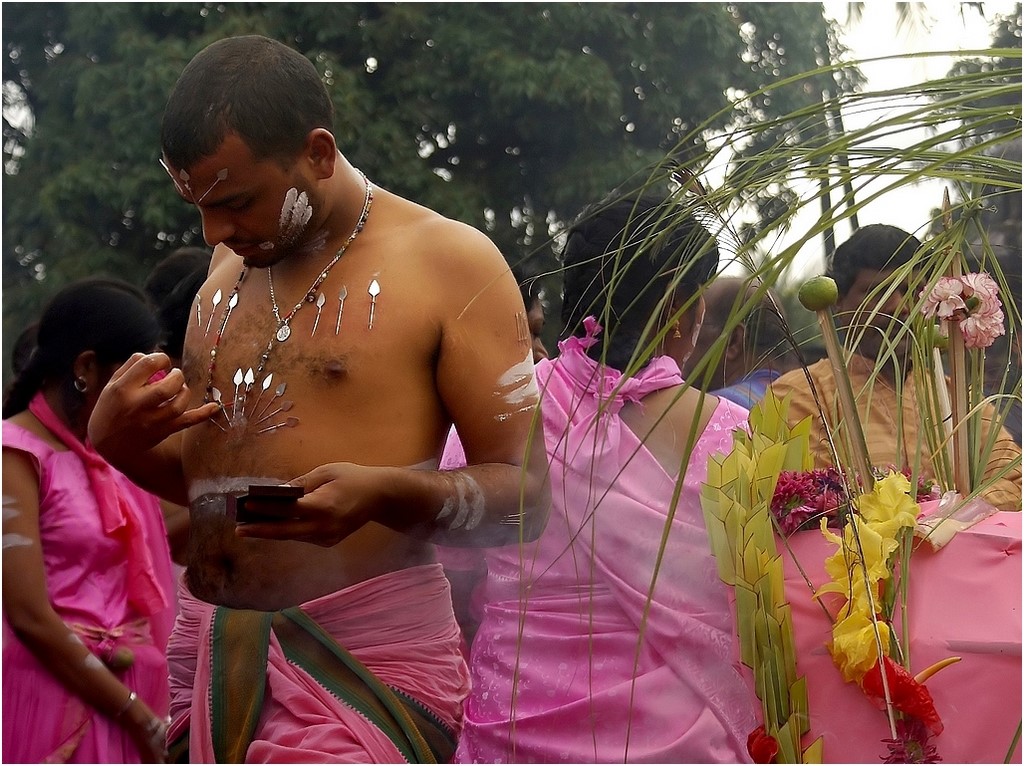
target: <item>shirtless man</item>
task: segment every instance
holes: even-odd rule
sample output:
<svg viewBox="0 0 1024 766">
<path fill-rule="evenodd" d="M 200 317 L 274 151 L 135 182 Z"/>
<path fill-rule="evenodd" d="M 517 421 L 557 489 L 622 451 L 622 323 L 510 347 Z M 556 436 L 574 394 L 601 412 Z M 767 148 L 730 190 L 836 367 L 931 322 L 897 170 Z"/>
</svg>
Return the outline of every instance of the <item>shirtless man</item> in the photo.
<svg viewBox="0 0 1024 766">
<path fill-rule="evenodd" d="M 537 399 L 528 326 L 515 280 L 501 255 L 484 235 L 375 186 L 335 146 L 330 99 L 313 64 L 293 50 L 263 37 L 223 39 L 200 52 L 184 70 L 166 105 L 162 134 L 163 162 L 180 194 L 200 210 L 205 240 L 215 249 L 209 277 L 196 298 L 181 371 L 160 354 L 133 357 L 102 394 L 89 428 L 95 447 L 142 486 L 191 507 L 191 539 L 181 612 L 169 652 L 172 669 L 172 745 L 191 726 L 188 743 L 192 760 L 321 760 L 393 762 L 447 756 L 443 739 L 457 734 L 468 683 L 448 591 L 433 545 L 496 545 L 536 539 L 546 521 L 549 498 L 542 438 L 530 436 Z M 238 523 L 234 495 L 253 484 L 302 486 L 305 496 L 289 503 L 249 503 L 250 510 L 276 515 L 270 522 Z M 452 422 L 463 438 L 470 465 L 461 471 L 437 472 L 437 460 Z M 364 665 L 375 674 L 362 687 L 352 674 Z M 233 705 L 262 697 L 263 705 Z"/>
</svg>

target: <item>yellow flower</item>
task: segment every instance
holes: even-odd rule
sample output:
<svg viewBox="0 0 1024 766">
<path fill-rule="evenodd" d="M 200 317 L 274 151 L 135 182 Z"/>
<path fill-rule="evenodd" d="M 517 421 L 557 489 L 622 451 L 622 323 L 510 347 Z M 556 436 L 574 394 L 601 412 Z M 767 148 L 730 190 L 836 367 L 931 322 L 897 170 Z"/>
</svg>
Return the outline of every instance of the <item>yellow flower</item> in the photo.
<svg viewBox="0 0 1024 766">
<path fill-rule="evenodd" d="M 838 547 L 836 552 L 825 560 L 824 564 L 831 581 L 820 588 L 817 593 L 834 592 L 856 601 L 866 600 L 866 588 L 870 585 L 873 596 L 878 593 L 877 583 L 892 576 L 887 563 L 889 557 L 897 545 L 895 540 L 883 537 L 870 525 L 860 520 L 855 527 L 860 539 L 858 546 L 853 523 L 849 523 L 844 529 L 842 539 L 826 529 L 822 528 L 823 536 Z M 867 570 L 867 582 L 864 573 L 865 565 Z M 863 549 L 863 566 L 860 553 Z"/>
<path fill-rule="evenodd" d="M 871 605 L 878 602 L 877 589 L 872 591 L 873 601 L 868 600 L 863 577 L 855 577 L 851 580 L 847 578 L 836 579 L 825 584 L 815 591 L 814 598 L 819 598 L 822 594 L 833 593 L 843 596 L 848 603 L 842 607 L 842 613 L 852 610 L 862 611 L 866 613 L 871 613 Z"/>
<path fill-rule="evenodd" d="M 859 682 L 866 672 L 871 669 L 878 660 L 878 652 L 874 628 L 868 612 L 856 610 L 836 622 L 833 628 L 833 640 L 830 649 L 834 662 L 847 682 Z M 888 646 L 890 638 L 890 627 L 883 621 L 877 621 L 882 647 Z"/>
<path fill-rule="evenodd" d="M 888 565 L 889 554 L 898 546 L 895 540 L 886 536 L 883 529 L 879 529 L 877 525 L 859 521 L 855 524 L 850 522 L 844 530 L 844 545 L 846 550 L 859 557 L 862 553 L 864 563 L 867 567 L 869 581 L 874 584 L 883 579 L 887 579 L 891 575 Z M 857 575 L 861 575 L 862 571 L 858 568 Z"/>
<path fill-rule="evenodd" d="M 898 530 L 903 527 L 914 526 L 919 508 L 916 502 L 907 494 L 911 488 L 909 480 L 902 474 L 897 472 L 890 472 L 888 476 L 876 482 L 872 491 L 858 497 L 857 507 L 861 517 L 884 536 L 895 538 Z"/>
<path fill-rule="evenodd" d="M 846 681 L 858 681 L 878 662 L 880 638 L 882 654 L 886 652 L 890 638 L 890 626 L 882 620 L 873 618 L 878 609 L 879 583 L 891 579 L 890 559 L 899 546 L 898 537 L 902 528 L 914 526 L 918 509 L 916 502 L 908 495 L 911 483 L 901 474 L 893 472 L 875 484 L 873 490 L 858 497 L 856 514 L 844 528 L 841 537 L 829 531 L 822 521 L 822 532 L 826 539 L 838 547 L 836 552 L 825 560 L 825 568 L 831 579 L 817 591 L 816 596 L 825 593 L 838 593 L 848 600 L 841 610 L 833 627 L 833 639 L 830 649 L 835 663 Z"/>
</svg>

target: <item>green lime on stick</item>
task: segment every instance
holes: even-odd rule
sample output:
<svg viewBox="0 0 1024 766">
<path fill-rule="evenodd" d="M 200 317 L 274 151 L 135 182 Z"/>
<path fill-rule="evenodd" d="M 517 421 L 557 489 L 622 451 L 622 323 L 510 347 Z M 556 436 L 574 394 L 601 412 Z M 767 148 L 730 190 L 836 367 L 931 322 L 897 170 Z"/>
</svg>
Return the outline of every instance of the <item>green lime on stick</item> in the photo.
<svg viewBox="0 0 1024 766">
<path fill-rule="evenodd" d="M 838 289 L 834 280 L 826 276 L 817 276 L 805 282 L 798 291 L 798 299 L 803 306 L 810 311 L 816 312 L 832 307 L 838 300 Z"/>
</svg>

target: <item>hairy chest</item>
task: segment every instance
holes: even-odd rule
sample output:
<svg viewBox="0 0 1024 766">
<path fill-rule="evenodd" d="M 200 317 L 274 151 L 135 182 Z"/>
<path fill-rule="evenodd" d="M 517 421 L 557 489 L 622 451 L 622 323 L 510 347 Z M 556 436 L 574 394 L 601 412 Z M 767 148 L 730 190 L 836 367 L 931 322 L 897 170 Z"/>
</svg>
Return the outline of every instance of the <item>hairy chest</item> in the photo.
<svg viewBox="0 0 1024 766">
<path fill-rule="evenodd" d="M 195 315 L 187 332 L 183 367 L 193 404 L 211 400 L 220 403 L 218 414 L 186 436 L 186 449 L 196 462 L 216 462 L 233 473 L 264 471 L 266 462 L 280 455 L 300 455 L 316 444 L 323 456 L 351 460 L 365 454 L 366 436 L 383 427 L 394 433 L 396 413 L 406 413 L 422 422 L 427 432 L 435 428 L 443 413 L 434 385 L 434 368 L 440 336 L 440 319 L 407 281 L 378 274 L 340 273 L 314 290 L 311 299 L 285 304 L 280 294 L 271 300 L 266 272 L 251 270 L 238 285 L 210 283 L 198 295 Z"/>
</svg>

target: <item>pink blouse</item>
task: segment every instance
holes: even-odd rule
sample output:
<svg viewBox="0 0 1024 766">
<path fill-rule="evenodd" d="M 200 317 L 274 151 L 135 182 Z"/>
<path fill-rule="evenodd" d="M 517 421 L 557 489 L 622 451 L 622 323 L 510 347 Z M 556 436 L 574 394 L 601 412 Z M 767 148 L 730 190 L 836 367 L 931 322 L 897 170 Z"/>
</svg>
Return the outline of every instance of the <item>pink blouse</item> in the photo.
<svg viewBox="0 0 1024 766">
<path fill-rule="evenodd" d="M 719 579 L 707 536 L 698 495 L 710 454 L 731 449 L 731 430 L 746 423 L 747 410 L 722 399 L 704 432 L 699 434 L 684 474 L 677 502 L 672 502 L 678 485 L 617 415 L 624 403 L 682 382 L 677 364 L 665 357 L 657 358 L 630 379 L 593 362 L 583 351 L 586 338 L 563 342 L 559 358 L 537 365 L 554 506 L 546 530 L 536 543 L 488 550 L 484 614 L 471 651 L 472 693 L 466 705 L 466 721 L 456 758 L 459 762 L 749 762 L 745 738 L 755 726 L 759 703 L 742 677 L 727 588 Z"/>
</svg>

